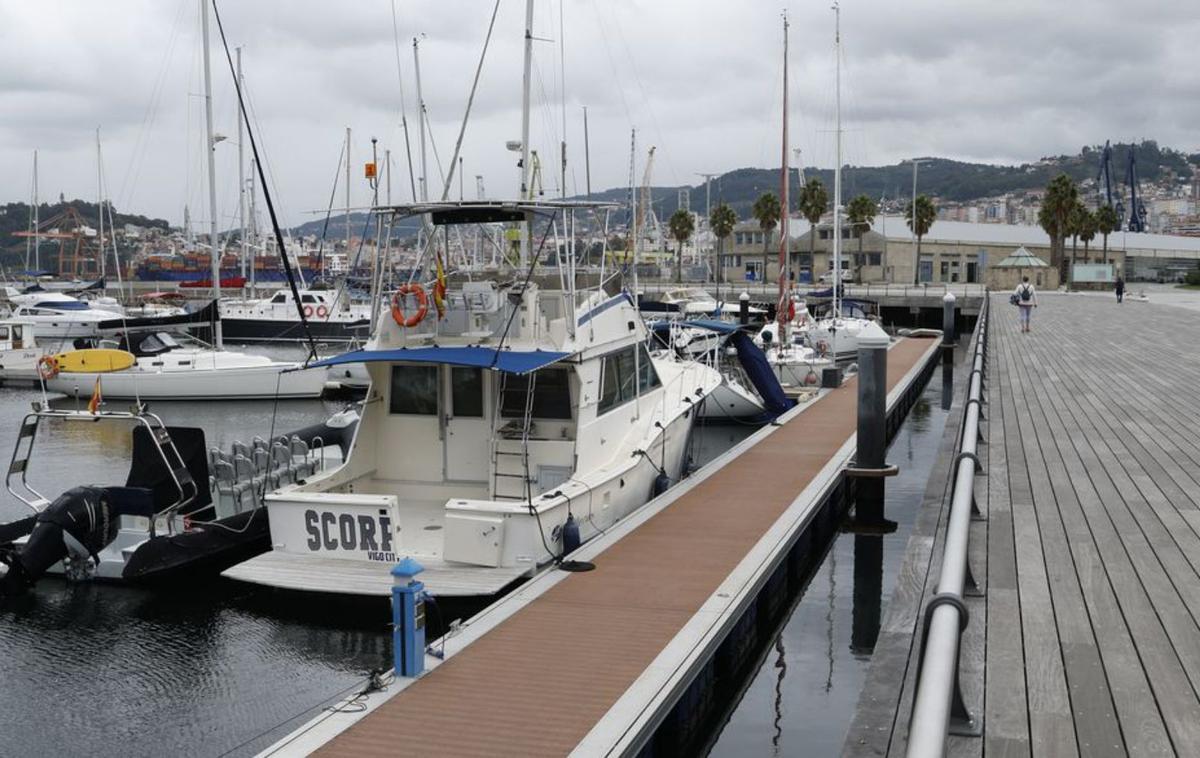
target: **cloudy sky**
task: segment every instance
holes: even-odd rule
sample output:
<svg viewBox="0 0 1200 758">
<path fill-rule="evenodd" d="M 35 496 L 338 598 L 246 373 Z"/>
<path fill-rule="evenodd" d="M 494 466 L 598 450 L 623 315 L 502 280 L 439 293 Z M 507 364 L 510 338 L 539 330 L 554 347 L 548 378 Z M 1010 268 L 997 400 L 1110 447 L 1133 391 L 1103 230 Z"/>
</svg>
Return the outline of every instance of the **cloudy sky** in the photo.
<svg viewBox="0 0 1200 758">
<path fill-rule="evenodd" d="M 1018 163 L 1112 139 L 1150 139 L 1191 151 L 1200 147 L 1200 73 L 1195 50 L 1200 23 L 1194 0 L 1044 2 L 1039 0 L 845 0 L 842 7 L 844 156 L 849 164 L 874 165 L 930 154 L 969 160 Z M 588 106 L 592 187 L 599 189 L 628 183 L 631 129 L 636 127 L 639 182 L 648 146 L 657 145 L 654 184 L 697 184 L 697 173 L 779 164 L 782 81 L 781 9 L 791 17 L 791 146 L 802 151 L 805 165 L 833 165 L 834 15 L 826 0 L 536 0 L 532 146 L 542 155 L 547 195 L 559 192 L 558 146 L 566 120 L 568 194 L 585 190 L 582 112 Z M 39 149 L 42 198 L 97 196 L 96 129 L 100 129 L 107 194 L 119 208 L 180 221 L 187 204 L 195 221 L 207 218 L 203 147 L 203 111 L 198 0 L 0 0 L 0 203 L 30 197 L 33 149 Z M 327 206 L 347 127 L 352 127 L 353 205 L 370 202 L 361 164 L 369 158 L 371 136 L 392 152 L 394 200 L 412 197 L 400 110 L 407 109 L 414 164 L 419 150 L 412 38 L 421 34 L 421 68 L 433 147 L 447 169 L 492 11 L 493 0 L 237 0 L 218 0 L 230 46 L 241 46 L 254 119 L 279 204 L 288 224 L 308 220 Z M 502 0 L 462 149 L 466 197 L 475 197 L 475 176 L 482 175 L 488 197 L 512 196 L 518 187 L 515 158 L 504 143 L 519 138 L 524 2 Z M 228 226 L 237 215 L 236 114 L 230 75 L 213 26 L 214 109 L 218 132 L 230 138 L 217 147 L 219 219 Z M 441 174 L 431 146 L 428 163 L 433 195 L 441 192 Z"/>
</svg>

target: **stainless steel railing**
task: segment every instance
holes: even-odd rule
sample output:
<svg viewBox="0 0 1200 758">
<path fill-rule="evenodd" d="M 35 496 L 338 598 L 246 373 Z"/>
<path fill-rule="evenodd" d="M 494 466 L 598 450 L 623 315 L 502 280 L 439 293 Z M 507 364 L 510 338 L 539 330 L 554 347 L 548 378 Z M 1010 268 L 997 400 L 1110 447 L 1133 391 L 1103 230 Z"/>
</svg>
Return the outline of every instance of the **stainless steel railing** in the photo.
<svg viewBox="0 0 1200 758">
<path fill-rule="evenodd" d="M 949 521 L 946 529 L 944 551 L 935 593 L 926 606 L 917 681 L 909 727 L 907 754 L 910 758 L 927 758 L 945 755 L 947 733 L 979 735 L 981 724 L 978 716 L 973 717 L 966 708 L 959 685 L 960 637 L 968 622 L 967 610 L 962 598 L 970 576 L 967 560 L 970 522 L 974 508 L 975 477 L 982 469 L 977 453 L 983 397 L 983 379 L 986 366 L 989 308 L 986 297 L 980 314 L 958 452 L 954 465 Z"/>
</svg>

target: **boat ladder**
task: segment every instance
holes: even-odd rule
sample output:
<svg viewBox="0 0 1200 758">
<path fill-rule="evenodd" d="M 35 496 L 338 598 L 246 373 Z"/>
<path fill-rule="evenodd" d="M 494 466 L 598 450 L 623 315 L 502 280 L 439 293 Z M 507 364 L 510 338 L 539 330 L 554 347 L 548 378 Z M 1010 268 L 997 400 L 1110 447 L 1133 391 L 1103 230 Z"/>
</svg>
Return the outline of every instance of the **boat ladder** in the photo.
<svg viewBox="0 0 1200 758">
<path fill-rule="evenodd" d="M 532 498 L 532 484 L 529 468 L 528 445 L 533 427 L 532 418 L 537 372 L 517 378 L 516 386 L 508 384 L 512 377 L 506 373 L 502 373 L 499 396 L 494 413 L 492 448 L 492 472 L 493 478 L 492 495 L 496 499 L 530 502 Z M 523 409 L 519 427 L 511 422 L 500 427 L 508 396 L 519 398 Z M 521 486 L 516 492 L 505 486 L 506 482 L 520 481 Z M 519 451 L 511 449 L 511 445 L 519 439 L 520 445 Z M 514 462 L 519 470 L 512 470 Z"/>
</svg>

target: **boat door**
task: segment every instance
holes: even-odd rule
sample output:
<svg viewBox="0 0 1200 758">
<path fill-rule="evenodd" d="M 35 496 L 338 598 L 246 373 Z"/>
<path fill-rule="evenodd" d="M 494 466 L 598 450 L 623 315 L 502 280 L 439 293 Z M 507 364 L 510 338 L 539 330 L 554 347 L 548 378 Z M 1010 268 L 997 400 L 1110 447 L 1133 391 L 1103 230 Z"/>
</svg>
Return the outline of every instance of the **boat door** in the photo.
<svg viewBox="0 0 1200 758">
<path fill-rule="evenodd" d="M 489 473 L 489 449 L 491 432 L 485 405 L 485 373 L 483 368 L 448 366 L 443 369 L 443 387 L 444 463 L 445 479 L 453 481 L 486 481 Z"/>
</svg>

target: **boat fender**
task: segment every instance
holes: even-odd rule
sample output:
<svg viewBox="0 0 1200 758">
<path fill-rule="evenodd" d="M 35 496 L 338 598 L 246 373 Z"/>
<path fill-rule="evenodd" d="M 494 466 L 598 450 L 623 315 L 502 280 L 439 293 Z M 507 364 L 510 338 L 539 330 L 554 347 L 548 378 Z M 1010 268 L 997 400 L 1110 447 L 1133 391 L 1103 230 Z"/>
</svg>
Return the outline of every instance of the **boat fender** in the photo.
<svg viewBox="0 0 1200 758">
<path fill-rule="evenodd" d="M 39 376 L 44 380 L 54 379 L 59 373 L 60 368 L 59 363 L 56 357 L 52 355 L 43 355 L 39 360 L 37 366 Z"/>
<path fill-rule="evenodd" d="M 568 514 L 567 520 L 562 530 L 563 556 L 567 555 L 571 553 L 579 547 L 581 543 L 581 537 L 578 524 L 574 518 L 573 514 Z"/>
<path fill-rule="evenodd" d="M 428 298 L 424 287 L 416 282 L 400 286 L 392 299 L 391 306 L 391 313 L 394 320 L 398 325 L 408 328 L 414 327 L 422 321 L 428 312 Z M 409 315 L 404 309 L 404 298 L 411 294 L 417 299 L 417 308 L 413 314 Z"/>
<path fill-rule="evenodd" d="M 664 493 L 670 487 L 671 481 L 669 476 L 664 472 L 661 472 L 655 477 L 652 494 L 654 498 Z"/>
</svg>

